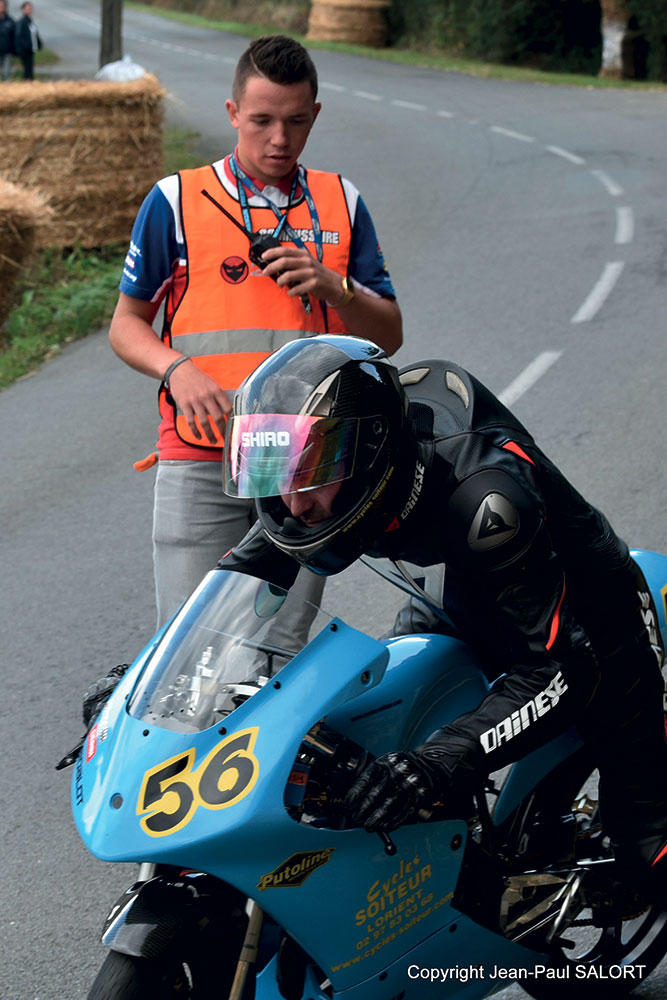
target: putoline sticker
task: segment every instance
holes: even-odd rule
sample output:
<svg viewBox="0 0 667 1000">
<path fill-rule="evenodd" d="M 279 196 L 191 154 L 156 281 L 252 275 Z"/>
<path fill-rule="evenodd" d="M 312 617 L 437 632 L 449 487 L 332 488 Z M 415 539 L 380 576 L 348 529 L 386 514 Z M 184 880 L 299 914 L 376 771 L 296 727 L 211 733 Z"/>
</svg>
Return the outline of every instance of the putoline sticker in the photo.
<svg viewBox="0 0 667 1000">
<path fill-rule="evenodd" d="M 328 863 L 336 848 L 326 848 L 319 851 L 297 852 L 271 872 L 261 876 L 257 888 L 261 891 L 272 888 L 295 887 L 301 886 L 310 875 L 319 868 Z"/>
</svg>

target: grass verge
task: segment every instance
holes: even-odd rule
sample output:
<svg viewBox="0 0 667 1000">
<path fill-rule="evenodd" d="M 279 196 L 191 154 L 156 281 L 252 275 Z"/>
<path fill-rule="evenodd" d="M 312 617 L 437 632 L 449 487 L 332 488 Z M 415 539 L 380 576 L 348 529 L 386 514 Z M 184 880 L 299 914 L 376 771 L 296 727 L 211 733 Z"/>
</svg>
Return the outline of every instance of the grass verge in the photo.
<svg viewBox="0 0 667 1000">
<path fill-rule="evenodd" d="M 70 248 L 64 251 L 48 249 L 37 252 L 17 283 L 17 304 L 10 313 L 0 334 L 0 390 L 30 374 L 64 344 L 85 336 L 91 331 L 101 328 L 110 321 L 118 295 L 118 286 L 127 246 L 125 242 L 92 249 Z M 198 134 L 167 127 L 164 133 L 165 173 L 201 164 L 195 153 Z"/>
</svg>

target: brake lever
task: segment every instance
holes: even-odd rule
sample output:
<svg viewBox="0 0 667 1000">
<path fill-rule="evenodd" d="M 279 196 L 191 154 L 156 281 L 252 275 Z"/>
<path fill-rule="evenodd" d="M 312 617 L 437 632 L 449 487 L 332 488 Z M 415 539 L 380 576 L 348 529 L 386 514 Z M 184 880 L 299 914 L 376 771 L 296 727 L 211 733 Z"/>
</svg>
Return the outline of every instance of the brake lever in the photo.
<svg viewBox="0 0 667 1000">
<path fill-rule="evenodd" d="M 379 831 L 378 834 L 383 843 L 385 852 L 388 856 L 392 856 L 396 854 L 397 849 L 389 834 L 383 831 Z"/>
<path fill-rule="evenodd" d="M 385 853 L 390 856 L 393 856 L 397 850 L 396 846 L 387 832 L 382 831 L 378 831 L 378 835 L 383 842 Z M 421 808 L 417 815 L 419 820 L 423 822 L 427 822 L 433 817 L 433 810 L 431 809 Z M 441 805 L 441 803 L 436 803 L 435 805 Z"/>
</svg>

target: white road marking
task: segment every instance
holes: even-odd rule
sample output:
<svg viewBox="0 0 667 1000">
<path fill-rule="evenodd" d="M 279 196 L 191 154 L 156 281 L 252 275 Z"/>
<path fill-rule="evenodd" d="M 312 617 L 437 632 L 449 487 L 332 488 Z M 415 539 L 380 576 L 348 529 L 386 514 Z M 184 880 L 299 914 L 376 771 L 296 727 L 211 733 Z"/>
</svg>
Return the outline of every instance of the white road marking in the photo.
<svg viewBox="0 0 667 1000">
<path fill-rule="evenodd" d="M 503 404 L 510 407 L 533 386 L 562 355 L 563 351 L 545 351 L 526 367 L 498 396 Z"/>
<path fill-rule="evenodd" d="M 563 158 L 576 165 L 583 165 L 587 162 L 585 159 L 562 148 L 555 146 L 547 146 L 546 149 L 553 154 Z"/>
<path fill-rule="evenodd" d="M 579 323 L 591 321 L 602 306 L 613 289 L 624 268 L 624 261 L 607 263 L 600 278 L 585 301 L 577 312 L 572 318 L 571 323 Z"/>
<path fill-rule="evenodd" d="M 380 101 L 383 99 L 380 95 L 372 93 L 359 90 L 353 91 L 353 95 L 361 98 L 373 101 Z"/>
<path fill-rule="evenodd" d="M 631 243 L 634 237 L 634 215 L 631 207 L 616 207 L 616 218 L 617 222 L 616 226 L 615 243 L 619 245 L 627 244 Z"/>
<path fill-rule="evenodd" d="M 490 130 L 498 134 L 527 143 L 532 143 L 536 140 L 532 137 L 500 126 L 495 125 L 490 126 Z"/>
<path fill-rule="evenodd" d="M 391 105 L 398 107 L 410 110 L 426 111 L 427 107 L 425 105 L 397 99 L 391 101 Z"/>
<path fill-rule="evenodd" d="M 602 170 L 590 170 L 591 174 L 597 178 L 604 186 L 609 194 L 614 197 L 618 197 L 624 193 L 623 188 L 619 185 Z"/>
<path fill-rule="evenodd" d="M 449 111 L 445 110 L 438 110 L 436 113 L 437 116 L 447 118 L 454 118 L 455 114 Z"/>
</svg>

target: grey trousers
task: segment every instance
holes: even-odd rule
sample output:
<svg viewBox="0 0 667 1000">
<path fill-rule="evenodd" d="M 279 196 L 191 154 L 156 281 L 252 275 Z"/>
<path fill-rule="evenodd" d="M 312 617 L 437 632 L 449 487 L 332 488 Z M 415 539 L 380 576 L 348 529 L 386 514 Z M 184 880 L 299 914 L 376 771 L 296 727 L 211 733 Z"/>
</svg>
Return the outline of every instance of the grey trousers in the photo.
<svg viewBox="0 0 667 1000">
<path fill-rule="evenodd" d="M 229 497 L 223 492 L 221 463 L 206 461 L 168 461 L 159 461 L 154 494 L 153 549 L 158 628 L 164 625 L 196 587 L 207 572 L 214 568 L 220 558 L 242 539 L 255 519 L 254 501 Z M 272 635 L 272 642 L 287 649 L 299 649 L 304 645 L 324 589 L 325 579 L 302 568 L 284 606 L 284 620 Z"/>
</svg>

